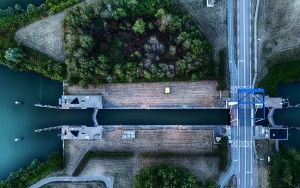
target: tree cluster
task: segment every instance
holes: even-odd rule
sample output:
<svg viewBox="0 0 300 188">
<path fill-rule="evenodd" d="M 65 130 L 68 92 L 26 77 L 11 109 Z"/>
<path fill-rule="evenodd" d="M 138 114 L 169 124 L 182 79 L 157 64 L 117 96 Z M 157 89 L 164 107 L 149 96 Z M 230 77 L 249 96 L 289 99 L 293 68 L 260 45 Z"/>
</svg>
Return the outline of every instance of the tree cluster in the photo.
<svg viewBox="0 0 300 188">
<path fill-rule="evenodd" d="M 23 169 L 19 169 L 18 171 L 12 172 L 6 180 L 2 181 L 0 181 L 0 188 L 20 188 L 29 187 L 41 179 L 49 175 L 49 174 L 62 168 L 63 161 L 62 160 L 62 156 L 58 153 L 53 153 L 48 157 L 47 161 L 43 162 L 37 160 L 33 160 L 29 166 Z"/>
<path fill-rule="evenodd" d="M 170 0 L 163 1 L 157 0 L 124 0 L 116 1 L 107 0 L 92 4 L 76 6 L 69 11 L 64 21 L 64 42 L 67 60 L 67 66 L 68 80 L 69 84 L 79 84 L 83 86 L 96 85 L 103 83 L 115 83 L 151 81 L 192 80 L 215 79 L 215 67 L 212 61 L 212 50 L 209 44 L 204 38 L 192 21 L 190 17 L 183 15 Z"/>
<path fill-rule="evenodd" d="M 270 186 L 273 188 L 288 188 L 299 187 L 300 185 L 300 152 L 295 150 L 282 148 L 282 151 L 274 156 L 269 172 L 269 178 Z"/>
<path fill-rule="evenodd" d="M 217 186 L 215 182 L 213 181 L 206 181 L 202 182 L 198 180 L 198 178 L 187 169 L 182 167 L 170 165 L 171 164 L 159 164 L 161 165 L 157 165 L 146 167 L 140 170 L 140 172 L 136 175 L 135 180 L 134 187 L 137 188 L 158 188 L 156 187 L 165 188 L 205 188 L 216 188 Z"/>
</svg>

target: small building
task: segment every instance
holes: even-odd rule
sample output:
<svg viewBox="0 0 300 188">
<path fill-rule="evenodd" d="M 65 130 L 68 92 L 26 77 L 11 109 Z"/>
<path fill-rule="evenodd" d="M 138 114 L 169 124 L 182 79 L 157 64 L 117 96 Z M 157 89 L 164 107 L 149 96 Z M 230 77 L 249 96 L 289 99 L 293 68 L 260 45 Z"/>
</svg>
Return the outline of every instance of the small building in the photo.
<svg viewBox="0 0 300 188">
<path fill-rule="evenodd" d="M 215 1 L 216 0 L 207 0 L 207 7 L 214 7 Z"/>
<path fill-rule="evenodd" d="M 171 91 L 170 87 L 165 87 L 164 90 L 165 95 L 166 94 L 170 94 L 171 92 Z"/>
<path fill-rule="evenodd" d="M 265 96 L 265 107 L 269 108 L 282 109 L 283 107 L 283 99 L 280 97 L 275 97 L 277 98 L 273 97 Z"/>
<path fill-rule="evenodd" d="M 288 128 L 270 128 L 269 131 L 269 135 L 271 140 L 288 140 Z"/>
</svg>

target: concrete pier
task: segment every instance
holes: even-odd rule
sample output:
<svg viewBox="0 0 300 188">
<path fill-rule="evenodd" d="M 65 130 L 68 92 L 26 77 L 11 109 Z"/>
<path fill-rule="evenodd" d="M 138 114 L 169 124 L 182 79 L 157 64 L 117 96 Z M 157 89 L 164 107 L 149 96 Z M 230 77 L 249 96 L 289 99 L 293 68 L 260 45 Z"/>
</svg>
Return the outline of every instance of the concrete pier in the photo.
<svg viewBox="0 0 300 188">
<path fill-rule="evenodd" d="M 62 109 L 82 109 L 93 108 L 102 109 L 102 96 L 100 95 L 63 95 L 59 100 L 59 104 L 60 104 Z"/>
<path fill-rule="evenodd" d="M 62 126 L 61 133 L 61 139 L 64 140 L 97 140 L 102 139 L 102 126 L 93 127 L 81 126 Z"/>
<path fill-rule="evenodd" d="M 265 107 L 270 108 L 280 109 L 283 108 L 283 99 L 280 97 L 272 97 L 266 96 L 265 99 Z"/>
</svg>

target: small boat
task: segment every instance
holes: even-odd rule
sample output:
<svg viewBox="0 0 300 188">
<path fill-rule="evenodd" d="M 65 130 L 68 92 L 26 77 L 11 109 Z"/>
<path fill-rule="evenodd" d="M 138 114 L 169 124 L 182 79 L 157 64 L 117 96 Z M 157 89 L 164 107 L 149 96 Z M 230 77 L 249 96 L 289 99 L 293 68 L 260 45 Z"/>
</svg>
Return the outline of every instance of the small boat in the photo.
<svg viewBox="0 0 300 188">
<path fill-rule="evenodd" d="M 22 102 L 20 101 L 15 101 L 15 104 L 18 105 L 22 104 Z"/>
<path fill-rule="evenodd" d="M 18 142 L 22 140 L 24 139 L 21 137 L 17 137 L 13 140 L 16 142 Z"/>
</svg>

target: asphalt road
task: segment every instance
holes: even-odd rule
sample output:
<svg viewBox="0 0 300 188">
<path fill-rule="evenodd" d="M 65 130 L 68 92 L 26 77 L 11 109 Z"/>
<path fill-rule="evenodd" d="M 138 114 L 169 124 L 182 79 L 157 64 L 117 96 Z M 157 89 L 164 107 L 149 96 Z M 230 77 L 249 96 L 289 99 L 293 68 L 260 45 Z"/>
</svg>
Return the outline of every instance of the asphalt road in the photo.
<svg viewBox="0 0 300 188">
<path fill-rule="evenodd" d="M 251 88 L 251 80 L 252 76 L 251 71 L 251 1 L 247 0 L 238 0 L 237 3 L 237 68 L 238 88 Z M 245 104 L 240 104 L 238 110 L 237 114 L 238 120 L 238 137 L 239 141 L 238 152 L 239 156 L 238 181 L 238 187 L 242 187 L 245 188 L 249 187 L 253 187 L 253 172 L 252 168 L 253 160 L 253 149 L 252 144 L 253 130 L 252 121 L 253 105 Z M 245 93 L 241 93 L 241 97 L 245 97 L 245 101 L 251 101 L 250 96 Z"/>
<path fill-rule="evenodd" d="M 251 69 L 251 0 L 227 0 L 228 34 L 228 53 L 230 74 L 231 90 L 231 100 L 238 102 L 238 94 L 237 90 L 240 88 L 251 88 L 251 80 L 252 76 Z M 225 175 L 221 177 L 219 183 L 221 187 L 224 187 L 232 175 L 236 175 L 238 187 L 246 188 L 255 187 L 257 186 L 253 168 L 254 161 L 253 148 L 253 128 L 254 124 L 253 119 L 253 106 L 248 104 L 246 105 L 243 104 L 231 107 L 231 120 L 232 122 L 230 138 L 231 136 L 231 164 L 230 168 Z M 250 96 L 246 96 L 246 94 L 241 94 L 241 97 L 245 97 L 244 101 L 249 101 L 251 100 Z M 237 13 L 234 12 L 234 3 L 237 3 Z M 237 49 L 235 53 L 235 41 L 237 41 Z M 235 32 L 234 28 L 237 28 L 237 34 L 235 39 Z M 236 25 L 235 24 L 235 15 L 237 20 Z M 235 55 L 237 55 L 237 59 L 235 59 Z"/>
</svg>

